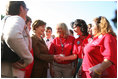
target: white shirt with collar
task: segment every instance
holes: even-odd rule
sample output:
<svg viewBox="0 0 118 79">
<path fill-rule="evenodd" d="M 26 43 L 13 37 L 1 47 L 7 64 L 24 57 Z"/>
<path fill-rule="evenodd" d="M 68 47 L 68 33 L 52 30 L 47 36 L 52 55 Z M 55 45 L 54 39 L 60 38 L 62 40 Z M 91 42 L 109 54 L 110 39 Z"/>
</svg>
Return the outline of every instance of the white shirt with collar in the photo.
<svg viewBox="0 0 118 79">
<path fill-rule="evenodd" d="M 44 39 L 46 44 L 48 48 L 49 49 L 52 42 L 54 38 L 52 36 L 48 39 L 45 37 Z"/>
</svg>

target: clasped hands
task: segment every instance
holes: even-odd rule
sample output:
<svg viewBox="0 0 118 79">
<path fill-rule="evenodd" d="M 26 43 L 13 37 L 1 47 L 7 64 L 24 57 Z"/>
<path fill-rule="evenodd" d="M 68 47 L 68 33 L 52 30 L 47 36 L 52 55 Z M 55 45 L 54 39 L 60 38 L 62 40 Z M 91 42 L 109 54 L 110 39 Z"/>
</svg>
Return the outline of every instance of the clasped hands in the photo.
<svg viewBox="0 0 118 79">
<path fill-rule="evenodd" d="M 57 62 L 61 62 L 65 61 L 66 56 L 65 58 L 65 56 L 61 56 L 59 53 L 58 55 L 54 55 L 54 60 Z"/>
</svg>

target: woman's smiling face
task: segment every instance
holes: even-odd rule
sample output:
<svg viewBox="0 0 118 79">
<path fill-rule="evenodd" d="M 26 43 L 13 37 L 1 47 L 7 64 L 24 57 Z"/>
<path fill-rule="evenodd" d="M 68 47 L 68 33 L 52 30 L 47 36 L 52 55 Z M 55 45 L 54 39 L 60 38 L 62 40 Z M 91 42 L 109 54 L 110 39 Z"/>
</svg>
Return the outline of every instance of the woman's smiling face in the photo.
<svg viewBox="0 0 118 79">
<path fill-rule="evenodd" d="M 41 35 L 43 35 L 45 30 L 46 25 L 41 25 L 43 26 L 40 26 L 36 28 L 36 32 Z"/>
<path fill-rule="evenodd" d="M 97 28 L 98 30 L 96 23 L 94 21 L 92 24 L 92 29 L 91 27 L 92 32 L 92 36 L 93 34 L 95 36 L 97 33 Z"/>
</svg>

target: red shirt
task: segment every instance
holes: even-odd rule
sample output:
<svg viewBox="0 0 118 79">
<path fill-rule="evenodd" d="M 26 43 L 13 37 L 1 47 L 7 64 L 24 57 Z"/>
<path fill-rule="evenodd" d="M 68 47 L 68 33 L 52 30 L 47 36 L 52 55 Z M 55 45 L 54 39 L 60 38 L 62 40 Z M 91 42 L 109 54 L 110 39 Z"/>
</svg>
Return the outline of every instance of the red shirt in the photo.
<svg viewBox="0 0 118 79">
<path fill-rule="evenodd" d="M 84 49 L 84 56 L 82 66 L 84 71 L 88 71 L 89 67 L 90 69 L 91 67 L 103 62 L 104 59 L 108 59 L 109 60 L 114 64 L 108 68 L 103 72 L 105 74 L 102 74 L 102 77 L 105 78 L 110 78 L 117 77 L 117 42 L 116 37 L 115 37 L 110 34 L 104 34 L 106 35 L 101 35 L 97 37 L 94 38 L 92 42 L 87 44 Z"/>
<path fill-rule="evenodd" d="M 72 54 L 72 51 L 75 38 L 72 36 L 67 36 L 69 37 L 65 38 L 56 37 L 51 44 L 50 48 L 49 49 L 49 54 L 56 55 L 61 54 L 65 54 L 63 55 L 68 56 Z M 63 64 L 67 64 L 71 62 L 72 61 L 65 61 L 63 62 L 58 62 L 56 63 Z M 62 46 L 63 43 L 63 48 Z"/>
<path fill-rule="evenodd" d="M 26 68 L 21 69 L 19 70 L 25 71 L 25 76 L 23 77 L 28 78 L 30 78 L 33 66 L 34 62 L 33 60 L 33 62 L 26 67 Z M 31 52 L 32 56 L 34 56 L 33 53 L 33 49 L 29 52 Z"/>
<path fill-rule="evenodd" d="M 28 65 L 25 69 L 26 69 L 25 72 L 25 78 L 31 78 L 32 68 L 33 68 L 34 60 L 32 63 Z M 31 52 L 32 56 L 34 56 L 33 53 L 33 49 L 29 52 Z"/>
<path fill-rule="evenodd" d="M 90 41 L 90 39 L 93 39 L 91 38 L 93 36 L 89 35 L 85 38 L 85 36 L 78 37 L 77 39 L 75 39 L 75 41 L 74 41 L 73 54 L 77 54 L 78 55 L 78 58 L 81 58 L 82 59 L 83 58 L 83 49 L 85 45 Z M 85 39 L 84 38 L 85 38 Z"/>
</svg>

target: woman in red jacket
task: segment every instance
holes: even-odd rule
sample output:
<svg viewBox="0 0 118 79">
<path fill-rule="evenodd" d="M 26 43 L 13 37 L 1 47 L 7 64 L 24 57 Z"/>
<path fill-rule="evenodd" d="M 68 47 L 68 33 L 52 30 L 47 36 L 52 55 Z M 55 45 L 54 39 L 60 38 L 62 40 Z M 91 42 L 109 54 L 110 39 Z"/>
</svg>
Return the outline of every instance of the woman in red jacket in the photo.
<svg viewBox="0 0 118 79">
<path fill-rule="evenodd" d="M 73 46 L 75 38 L 74 37 L 69 35 L 69 32 L 67 27 L 65 23 L 59 23 L 56 28 L 57 30 L 57 36 L 53 41 L 50 47 L 49 52 L 49 53 L 53 55 L 57 55 L 63 57 L 65 57 L 71 55 L 72 53 Z M 50 68 L 51 66 L 51 73 L 52 77 L 59 78 L 63 78 L 61 77 L 66 78 L 72 78 L 72 69 L 73 71 L 72 65 L 72 61 L 57 61 L 59 62 L 55 61 L 51 64 Z M 52 73 L 53 71 L 54 73 L 54 74 Z"/>
<path fill-rule="evenodd" d="M 117 78 L 117 43 L 116 36 L 111 27 L 111 26 L 108 21 L 105 17 L 101 16 L 102 17 L 98 17 L 94 19 L 92 28 L 93 40 L 94 41 L 92 41 L 85 46 L 84 51 L 84 56 L 82 66 L 82 77 L 85 78 L 99 78 L 97 77 L 102 78 Z"/>
</svg>

